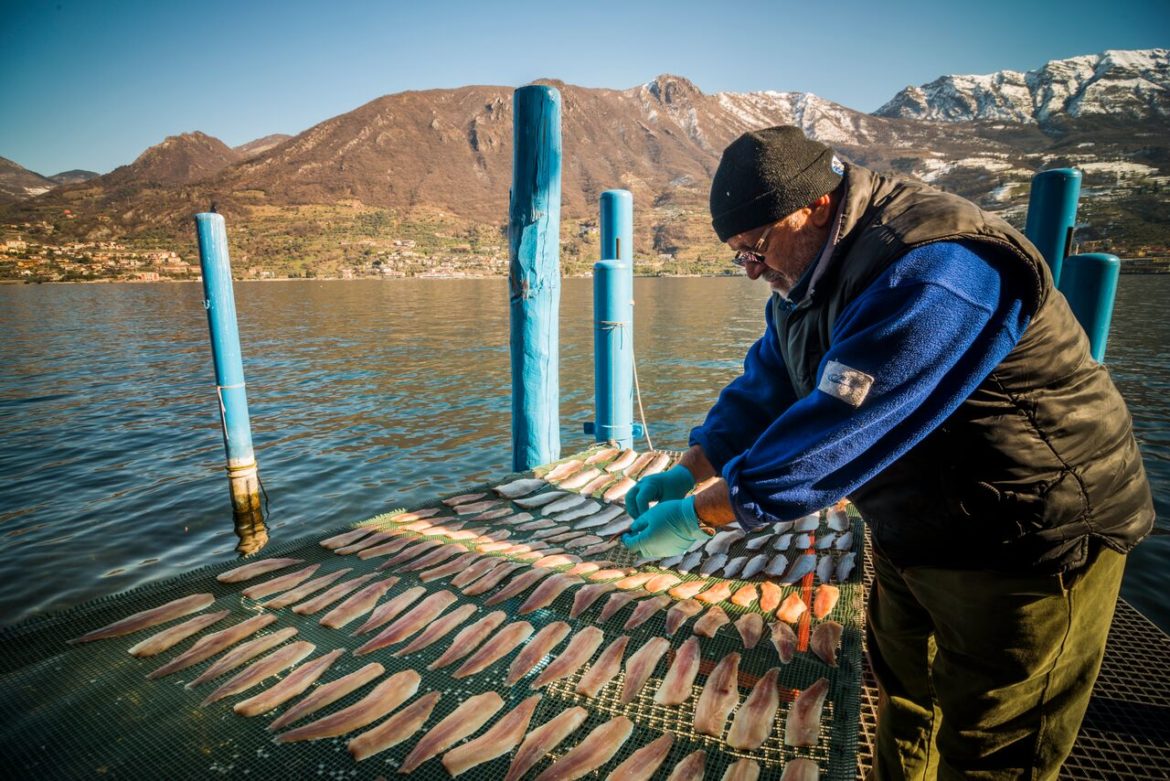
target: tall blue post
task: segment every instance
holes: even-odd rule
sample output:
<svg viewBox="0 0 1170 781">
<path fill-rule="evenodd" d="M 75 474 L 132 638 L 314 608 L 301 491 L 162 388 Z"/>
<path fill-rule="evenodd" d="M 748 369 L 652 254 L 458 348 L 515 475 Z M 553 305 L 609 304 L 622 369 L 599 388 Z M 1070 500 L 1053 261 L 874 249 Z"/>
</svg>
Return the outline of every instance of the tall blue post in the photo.
<svg viewBox="0 0 1170 781">
<path fill-rule="evenodd" d="M 1049 264 L 1055 282 L 1059 284 L 1064 260 L 1070 248 L 1074 228 L 1082 174 L 1078 169 L 1063 168 L 1040 172 L 1033 177 L 1026 220 L 1025 234 L 1043 255 Z"/>
<path fill-rule="evenodd" d="M 1099 362 L 1103 363 L 1120 269 L 1120 261 L 1117 256 L 1101 253 L 1092 253 L 1066 257 L 1059 289 L 1066 297 L 1073 313 L 1089 337 L 1091 355 Z"/>
<path fill-rule="evenodd" d="M 627 265 L 617 260 L 600 260 L 594 266 L 595 418 L 593 432 L 597 442 L 615 442 L 625 449 L 633 446 L 633 355 L 632 334 L 633 316 L 631 278 Z"/>
<path fill-rule="evenodd" d="M 254 455 L 247 402 L 225 224 L 224 217 L 215 213 L 200 213 L 195 216 L 204 291 L 204 306 L 207 311 L 213 359 L 233 509 L 237 517 L 259 515 L 260 509 L 258 469 Z"/>
<path fill-rule="evenodd" d="M 509 269 L 512 388 L 512 420 L 513 470 L 522 471 L 560 458 L 559 413 L 559 364 L 558 319 L 560 288 L 559 245 L 562 157 L 561 132 L 561 96 L 555 88 L 543 85 L 530 85 L 515 90 L 513 102 L 513 178 L 509 210 L 510 265 Z"/>
<path fill-rule="evenodd" d="M 600 199 L 600 259 L 618 260 L 626 266 L 629 276 L 633 276 L 633 196 L 628 190 L 614 189 L 602 193 Z"/>
</svg>

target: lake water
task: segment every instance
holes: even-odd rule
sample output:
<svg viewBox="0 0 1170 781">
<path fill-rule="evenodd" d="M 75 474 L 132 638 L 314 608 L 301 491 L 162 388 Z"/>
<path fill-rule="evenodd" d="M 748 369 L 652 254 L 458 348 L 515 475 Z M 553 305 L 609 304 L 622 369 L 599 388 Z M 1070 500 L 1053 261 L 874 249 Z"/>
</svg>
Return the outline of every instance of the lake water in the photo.
<svg viewBox="0 0 1170 781">
<path fill-rule="evenodd" d="M 185 284 L 0 286 L 0 359 L 0 583 L 0 626 L 237 555 L 205 316 L 199 284 Z M 510 471 L 510 381 L 506 280 L 393 280 L 388 281 L 236 283 L 236 289 L 254 439 L 262 480 L 270 500 L 269 533 L 273 540 L 291 539 L 461 490 Z M 635 344 L 645 410 L 656 447 L 680 449 L 722 386 L 737 374 L 746 348 L 761 333 L 765 287 L 742 278 L 637 279 Z M 1156 496 L 1160 530 L 1131 555 L 1122 596 L 1170 631 L 1164 583 L 1170 547 L 1170 277 L 1122 277 L 1107 361 L 1131 408 Z M 561 441 L 564 454 L 589 446 L 580 425 L 592 416 L 591 280 L 573 279 L 563 284 L 561 314 Z"/>
</svg>

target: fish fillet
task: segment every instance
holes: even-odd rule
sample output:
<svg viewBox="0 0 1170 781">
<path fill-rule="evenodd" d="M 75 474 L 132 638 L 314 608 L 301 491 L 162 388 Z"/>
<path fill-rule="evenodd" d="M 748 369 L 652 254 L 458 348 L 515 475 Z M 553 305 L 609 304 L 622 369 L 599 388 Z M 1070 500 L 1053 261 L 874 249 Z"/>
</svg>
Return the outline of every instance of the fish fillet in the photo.
<svg viewBox="0 0 1170 781">
<path fill-rule="evenodd" d="M 477 650 L 452 674 L 453 678 L 460 679 L 483 671 L 512 651 L 529 637 L 534 630 L 530 623 L 519 621 L 507 625 L 489 639 Z"/>
<path fill-rule="evenodd" d="M 489 557 L 485 557 L 468 566 L 464 571 L 452 578 L 451 583 L 452 586 L 461 588 L 499 565 L 507 563 L 504 559 Z"/>
<path fill-rule="evenodd" d="M 851 525 L 848 515 L 844 510 L 834 508 L 827 511 L 827 524 L 830 529 L 840 532 L 844 532 L 850 529 Z"/>
<path fill-rule="evenodd" d="M 432 552 L 404 565 L 400 569 L 405 572 L 415 572 L 439 565 L 456 556 L 466 553 L 465 549 L 460 546 L 448 545 L 443 545 Z"/>
<path fill-rule="evenodd" d="M 603 581 L 612 580 L 625 577 L 631 571 L 626 569 L 612 568 L 605 568 L 590 574 L 587 578 L 592 581 Z"/>
<path fill-rule="evenodd" d="M 604 639 L 604 633 L 595 627 L 587 627 L 574 633 L 568 645 L 562 653 L 550 661 L 545 668 L 531 685 L 533 690 L 573 674 L 592 658 Z"/>
<path fill-rule="evenodd" d="M 731 595 L 731 584 L 725 581 L 721 581 L 696 596 L 699 601 L 714 605 L 720 602 L 728 599 Z"/>
<path fill-rule="evenodd" d="M 694 597 L 709 585 L 706 581 L 699 580 L 685 582 L 669 590 L 669 595 L 677 599 L 688 600 Z"/>
<path fill-rule="evenodd" d="M 582 549 L 581 554 L 584 556 L 593 556 L 611 550 L 621 544 L 615 539 L 596 544 Z"/>
<path fill-rule="evenodd" d="M 839 582 L 845 582 L 849 577 L 854 567 L 855 559 L 855 553 L 849 551 L 839 559 L 835 571 L 835 579 Z"/>
<path fill-rule="evenodd" d="M 338 534 L 322 540 L 318 543 L 323 547 L 333 550 L 349 545 L 368 535 L 374 530 L 369 527 L 361 527 L 356 529 Z"/>
<path fill-rule="evenodd" d="M 491 499 L 479 502 L 466 503 L 458 505 L 453 508 L 456 514 L 460 516 L 481 513 L 499 506 L 498 500 Z"/>
<path fill-rule="evenodd" d="M 590 482 L 602 475 L 601 469 L 593 468 L 580 471 L 559 482 L 559 487 L 570 491 L 582 488 Z"/>
<path fill-rule="evenodd" d="M 216 601 L 213 594 L 194 594 L 171 601 L 160 606 L 139 612 L 68 641 L 71 644 L 85 643 L 97 640 L 121 636 L 164 623 L 172 620 L 204 609 Z"/>
<path fill-rule="evenodd" d="M 819 620 L 831 613 L 839 598 L 840 592 L 838 588 L 828 584 L 823 583 L 817 587 L 813 602 L 813 616 Z"/>
<path fill-rule="evenodd" d="M 606 489 L 602 497 L 605 502 L 623 502 L 625 496 L 635 485 L 636 481 L 629 477 L 623 477 Z"/>
<path fill-rule="evenodd" d="M 234 583 L 243 581 L 296 564 L 304 564 L 304 559 L 294 558 L 274 558 L 253 562 L 216 575 L 216 580 L 222 583 Z"/>
<path fill-rule="evenodd" d="M 768 554 L 758 554 L 747 561 L 740 575 L 741 578 L 746 580 L 754 577 L 764 570 L 769 560 Z"/>
<path fill-rule="evenodd" d="M 356 635 L 365 633 L 382 626 L 395 618 L 403 611 L 426 593 L 426 588 L 419 586 L 411 588 L 396 596 L 376 609 L 366 621 L 352 634 Z"/>
<path fill-rule="evenodd" d="M 352 621 L 368 613 L 382 596 L 400 580 L 396 575 L 371 584 L 349 597 L 322 617 L 319 623 L 324 626 L 334 629 L 341 629 Z"/>
<path fill-rule="evenodd" d="M 528 495 L 538 490 L 546 484 L 544 480 L 534 478 L 530 479 L 520 479 L 492 488 L 496 493 L 505 498 L 513 499 Z"/>
<path fill-rule="evenodd" d="M 779 668 L 770 668 L 766 674 L 758 679 L 750 694 L 737 711 L 727 737 L 726 743 L 735 749 L 752 750 L 760 748 L 771 734 L 779 702 L 778 676 L 780 672 Z"/>
<path fill-rule="evenodd" d="M 520 652 L 515 658 L 509 668 L 506 680 L 507 685 L 513 685 L 536 667 L 544 656 L 561 643 L 571 630 L 569 624 L 558 620 L 542 628 Z"/>
<path fill-rule="evenodd" d="M 652 451 L 647 451 L 638 456 L 631 465 L 624 470 L 624 474 L 629 477 L 636 479 L 642 471 L 657 455 Z"/>
<path fill-rule="evenodd" d="M 816 625 L 811 634 L 809 648 L 828 665 L 837 667 L 837 648 L 843 632 L 843 626 L 835 621 L 828 620 Z"/>
<path fill-rule="evenodd" d="M 566 523 L 592 515 L 602 509 L 602 504 L 595 501 L 588 501 L 569 510 L 557 514 L 553 519 L 560 524 Z"/>
<path fill-rule="evenodd" d="M 622 514 L 605 526 L 597 531 L 597 535 L 604 538 L 626 532 L 632 524 L 632 518 L 628 515 Z"/>
<path fill-rule="evenodd" d="M 411 538 L 399 535 L 395 532 L 377 532 L 345 546 L 334 549 L 334 553 L 338 555 L 350 555 L 390 541 L 397 541 L 399 549 L 410 542 Z"/>
<path fill-rule="evenodd" d="M 721 781 L 758 781 L 760 774 L 760 768 L 757 762 L 748 758 L 744 758 L 738 760 L 728 767 L 722 776 Z"/>
<path fill-rule="evenodd" d="M 788 557 L 783 553 L 777 553 L 769 562 L 764 571 L 766 575 L 778 578 L 788 569 L 789 565 Z"/>
<path fill-rule="evenodd" d="M 672 459 L 670 455 L 666 453 L 659 453 L 638 475 L 639 479 L 664 471 L 670 464 Z"/>
<path fill-rule="evenodd" d="M 798 757 L 789 760 L 785 763 L 783 772 L 779 781 L 819 781 L 819 767 L 816 762 L 810 759 L 802 757 Z"/>
<path fill-rule="evenodd" d="M 703 781 L 706 762 L 706 751 L 698 750 L 689 754 L 677 763 L 666 781 Z"/>
<path fill-rule="evenodd" d="M 529 732 L 514 757 L 505 777 L 504 781 L 515 781 L 523 776 L 550 751 L 581 726 L 588 716 L 588 710 L 578 706 L 566 709 L 545 723 Z"/>
<path fill-rule="evenodd" d="M 787 596 L 776 613 L 777 618 L 788 623 L 794 623 L 798 622 L 803 614 L 807 610 L 807 606 L 798 592 L 794 591 Z"/>
<path fill-rule="evenodd" d="M 247 717 L 253 717 L 267 712 L 302 693 L 310 686 L 344 653 L 346 649 L 336 649 L 319 658 L 298 667 L 289 675 L 263 692 L 235 704 L 232 709 L 236 714 Z"/>
<path fill-rule="evenodd" d="M 657 573 L 647 573 L 637 572 L 626 577 L 620 580 L 615 584 L 618 589 L 628 590 L 640 588 L 651 579 L 655 577 Z"/>
<path fill-rule="evenodd" d="M 745 550 L 755 551 L 765 547 L 769 540 L 775 535 L 772 531 L 764 534 L 751 536 L 747 539 L 743 546 Z M 745 567 L 745 577 L 749 576 L 747 572 Z"/>
<path fill-rule="evenodd" d="M 584 464 L 590 466 L 604 463 L 609 461 L 617 456 L 621 452 L 621 448 L 605 448 L 585 459 Z"/>
<path fill-rule="evenodd" d="M 603 472 L 601 474 L 581 487 L 580 492 L 583 496 L 595 496 L 605 488 L 619 479 L 613 475 Z"/>
<path fill-rule="evenodd" d="M 648 744 L 638 749 L 609 774 L 606 781 L 649 781 L 665 760 L 673 745 L 673 734 L 666 733 Z"/>
<path fill-rule="evenodd" d="M 572 550 L 595 546 L 604 543 L 605 540 L 595 535 L 586 534 L 573 540 L 564 543 L 566 548 Z"/>
<path fill-rule="evenodd" d="M 551 569 L 534 567 L 517 576 L 499 591 L 494 594 L 485 601 L 486 605 L 493 606 L 502 602 L 525 591 L 537 582 L 554 573 Z"/>
<path fill-rule="evenodd" d="M 853 541 L 853 533 L 849 531 L 841 535 L 833 544 L 834 549 L 840 551 L 847 551 L 851 550 Z"/>
<path fill-rule="evenodd" d="M 267 635 L 263 635 L 239 646 L 223 656 L 200 675 L 185 685 L 185 689 L 191 689 L 196 686 L 219 677 L 235 669 L 286 641 L 297 634 L 298 630 L 294 627 L 286 627 Z"/>
<path fill-rule="evenodd" d="M 290 589 L 306 581 L 320 568 L 321 564 L 314 564 L 297 571 L 244 589 L 241 594 L 250 599 L 258 600 L 269 595 Z"/>
<path fill-rule="evenodd" d="M 693 628 L 694 634 L 710 638 L 714 637 L 720 628 L 731 621 L 725 611 L 717 605 L 713 605 L 707 609 L 703 616 L 697 620 Z"/>
<path fill-rule="evenodd" d="M 722 569 L 727 563 L 728 557 L 726 553 L 717 553 L 706 558 L 700 567 L 699 571 L 701 575 L 708 576 L 712 575 Z"/>
<path fill-rule="evenodd" d="M 654 695 L 654 702 L 664 705 L 680 705 L 692 696 L 692 685 L 700 669 L 701 655 L 698 639 L 692 636 L 679 647 L 672 663 L 662 683 Z"/>
<path fill-rule="evenodd" d="M 659 573 L 644 584 L 644 589 L 651 593 L 660 593 L 673 587 L 681 581 L 680 577 L 671 573 Z"/>
<path fill-rule="evenodd" d="M 426 722 L 441 696 L 440 692 L 429 692 L 398 712 L 376 727 L 351 740 L 347 747 L 355 761 L 360 761 L 390 748 L 413 736 Z"/>
<path fill-rule="evenodd" d="M 414 748 L 406 757 L 397 771 L 401 774 L 410 773 L 426 761 L 444 751 L 452 745 L 477 731 L 504 706 L 503 699 L 496 692 L 486 692 L 468 698 L 420 739 Z"/>
<path fill-rule="evenodd" d="M 780 583 L 787 585 L 795 583 L 816 569 L 817 562 L 817 558 L 815 554 L 804 554 L 799 557 L 791 566 L 784 576 L 779 579 Z"/>
<path fill-rule="evenodd" d="M 547 518 L 539 518 L 517 526 L 517 531 L 532 532 L 539 531 L 556 527 L 559 529 L 560 525 L 554 520 Z M 532 536 L 536 539 L 540 539 L 534 535 Z"/>
<path fill-rule="evenodd" d="M 563 544 L 579 537 L 585 536 L 585 532 L 570 529 L 567 531 L 563 531 L 543 537 L 548 543 L 559 543 Z M 562 526 L 550 531 L 557 531 L 566 528 Z"/>
<path fill-rule="evenodd" d="M 599 617 L 599 621 L 603 622 L 607 621 L 622 608 L 627 604 L 635 599 L 638 595 L 628 592 L 620 592 L 616 593 L 612 593 L 603 607 Z"/>
<path fill-rule="evenodd" d="M 832 578 L 835 563 L 831 555 L 825 554 L 820 557 L 815 571 L 816 575 L 816 581 L 822 583 L 828 583 Z"/>
<path fill-rule="evenodd" d="M 543 476 L 544 481 L 549 482 L 555 482 L 561 478 L 578 470 L 585 464 L 583 460 L 574 459 L 557 465 Z"/>
<path fill-rule="evenodd" d="M 413 635 L 436 618 L 448 607 L 458 600 L 452 592 L 445 590 L 430 595 L 416 606 L 393 622 L 373 638 L 354 651 L 355 656 L 364 655 L 401 641 Z"/>
<path fill-rule="evenodd" d="M 512 514 L 513 510 L 509 506 L 505 506 L 484 512 L 469 519 L 472 522 L 498 520 Z"/>
<path fill-rule="evenodd" d="M 456 507 L 457 505 L 469 503 L 484 498 L 488 494 L 480 492 L 481 493 L 475 493 L 459 495 L 441 500 L 441 502 L 449 507 Z"/>
<path fill-rule="evenodd" d="M 708 556 L 714 556 L 720 554 L 726 555 L 731 545 L 736 542 L 744 538 L 747 534 L 741 529 L 733 528 L 719 532 L 705 544 L 704 549 Z"/>
<path fill-rule="evenodd" d="M 584 561 L 575 565 L 563 574 L 574 576 L 583 576 L 600 570 L 603 565 L 599 562 L 588 562 Z"/>
<path fill-rule="evenodd" d="M 734 604 L 744 607 L 748 607 L 754 603 L 758 597 L 758 593 L 754 584 L 748 584 L 743 586 L 739 589 L 731 596 L 730 601 Z"/>
<path fill-rule="evenodd" d="M 525 509 L 534 509 L 548 505 L 568 495 L 568 491 L 555 490 L 520 499 L 514 500 L 514 503 Z"/>
<path fill-rule="evenodd" d="M 340 736 L 361 728 L 391 712 L 417 692 L 421 678 L 415 670 L 406 669 L 389 676 L 359 701 L 336 712 L 284 733 L 277 735 L 275 739 L 277 743 L 286 743 Z"/>
<path fill-rule="evenodd" d="M 313 593 L 322 589 L 351 572 L 353 568 L 344 568 L 315 578 L 275 597 L 265 602 L 261 606 L 267 609 L 279 609 L 298 602 Z"/>
<path fill-rule="evenodd" d="M 640 626 L 661 610 L 672 603 L 671 597 L 660 594 L 639 601 L 623 626 L 624 630 L 631 630 Z"/>
<path fill-rule="evenodd" d="M 387 569 L 408 562 L 443 544 L 439 540 L 427 539 L 404 548 L 396 555 L 381 564 L 379 569 Z M 360 558 L 369 558 L 361 555 L 363 553 L 372 553 L 375 549 L 371 549 L 358 554 Z"/>
<path fill-rule="evenodd" d="M 143 658 L 150 657 L 167 650 L 202 630 L 226 617 L 230 611 L 225 610 L 214 613 L 198 615 L 182 623 L 155 634 L 128 649 L 128 653 L 136 657 Z"/>
<path fill-rule="evenodd" d="M 635 451 L 631 449 L 625 449 L 611 462 L 604 467 L 605 471 L 612 473 L 623 472 L 628 468 L 639 458 L 639 454 Z"/>
<path fill-rule="evenodd" d="M 735 626 L 739 633 L 745 649 L 749 650 L 755 647 L 762 636 L 764 629 L 764 624 L 763 617 L 757 613 L 746 613 L 735 622 Z"/>
<path fill-rule="evenodd" d="M 448 577 L 464 571 L 476 561 L 481 558 L 480 554 L 475 552 L 469 552 L 458 556 L 446 563 L 421 572 L 418 576 L 422 582 L 430 582 Z"/>
<path fill-rule="evenodd" d="M 268 728 L 269 731 L 276 731 L 317 711 L 355 691 L 383 674 L 385 670 L 380 663 L 372 662 L 363 667 L 342 677 L 319 687 L 271 723 Z"/>
<path fill-rule="evenodd" d="M 627 659 L 625 665 L 625 678 L 619 701 L 623 705 L 632 701 L 651 676 L 659 661 L 669 648 L 669 641 L 658 636 L 650 639 Z"/>
<path fill-rule="evenodd" d="M 380 556 L 398 553 L 408 545 L 417 542 L 417 538 L 405 536 L 392 537 L 387 541 L 368 547 L 362 547 L 355 551 L 359 559 L 366 560 Z"/>
<path fill-rule="evenodd" d="M 406 646 L 394 652 L 392 656 L 399 657 L 422 650 L 448 634 L 465 621 L 477 611 L 475 605 L 463 605 L 435 620 Z"/>
<path fill-rule="evenodd" d="M 502 717 L 482 735 L 445 753 L 441 761 L 451 776 L 455 777 L 472 768 L 508 753 L 522 741 L 530 723 L 533 713 L 543 696 L 534 694 L 526 699 Z"/>
<path fill-rule="evenodd" d="M 772 642 L 782 663 L 787 664 L 791 662 L 795 654 L 798 639 L 793 629 L 786 623 L 782 621 L 777 621 L 770 624 Z"/>
<path fill-rule="evenodd" d="M 468 596 L 476 596 L 492 589 L 510 575 L 525 566 L 518 563 L 505 561 L 462 589 L 462 593 Z"/>
<path fill-rule="evenodd" d="M 540 567 L 549 568 L 578 563 L 582 560 L 579 556 L 568 554 L 560 553 L 558 549 L 555 548 L 544 551 L 547 555 L 533 562 L 533 567 Z"/>
<path fill-rule="evenodd" d="M 740 571 L 748 561 L 748 556 L 738 556 L 729 559 L 723 569 L 723 577 L 728 578 L 733 578 L 737 577 Z"/>
<path fill-rule="evenodd" d="M 622 659 L 629 640 L 629 636 L 623 635 L 612 642 L 581 678 L 576 688 L 577 692 L 588 697 L 595 697 L 600 690 L 617 675 L 621 668 Z"/>
<path fill-rule="evenodd" d="M 585 585 L 575 592 L 573 604 L 569 614 L 570 618 L 575 618 L 594 604 L 604 594 L 614 590 L 614 584 L 606 582 Z"/>
<path fill-rule="evenodd" d="M 277 620 L 276 616 L 269 614 L 260 614 L 237 624 L 201 638 L 186 651 L 147 675 L 147 679 L 156 679 L 199 663 L 218 653 Z"/>
<path fill-rule="evenodd" d="M 580 743 L 557 760 L 538 776 L 536 781 L 574 781 L 585 776 L 608 762 L 621 748 L 628 739 L 633 730 L 633 722 L 625 716 L 618 716 L 595 728 Z"/>
<path fill-rule="evenodd" d="M 581 529 L 588 529 L 603 526 L 624 513 L 623 507 L 614 505 L 606 507 L 574 523 L 574 528 Z"/>
<path fill-rule="evenodd" d="M 733 710 L 738 702 L 738 668 L 740 656 L 737 652 L 730 652 L 723 657 L 708 677 L 695 708 L 694 727 L 696 732 L 720 738 L 729 713 Z"/>
<path fill-rule="evenodd" d="M 814 746 L 818 743 L 823 706 L 830 685 L 826 678 L 821 678 L 799 694 L 789 708 L 784 731 L 784 743 L 788 746 Z"/>
<path fill-rule="evenodd" d="M 293 612 L 302 615 L 312 615 L 358 589 L 365 583 L 377 576 L 371 573 L 337 584 L 321 594 L 306 601 L 295 605 L 291 608 Z"/>
<path fill-rule="evenodd" d="M 820 512 L 807 515 L 795 521 L 794 528 L 795 532 L 813 532 L 820 526 Z"/>
<path fill-rule="evenodd" d="M 429 665 L 427 669 L 434 670 L 448 665 L 468 655 L 480 645 L 507 617 L 503 610 L 497 610 L 486 615 L 470 626 L 466 627 L 457 634 L 448 648 L 441 656 Z"/>
<path fill-rule="evenodd" d="M 260 683 L 267 678 L 277 674 L 283 670 L 296 664 L 314 652 L 316 646 L 307 641 L 299 641 L 283 647 L 254 663 L 232 678 L 210 694 L 201 704 L 204 707 L 226 697 L 242 692 Z"/>
<path fill-rule="evenodd" d="M 760 602 L 760 607 L 765 613 L 770 614 L 774 612 L 781 602 L 783 591 L 779 586 L 768 580 L 760 581 L 760 589 L 761 593 Z"/>
<path fill-rule="evenodd" d="M 702 612 L 705 607 L 695 599 L 684 599 L 671 607 L 667 612 L 666 629 L 668 634 L 672 635 L 691 618 Z"/>
</svg>

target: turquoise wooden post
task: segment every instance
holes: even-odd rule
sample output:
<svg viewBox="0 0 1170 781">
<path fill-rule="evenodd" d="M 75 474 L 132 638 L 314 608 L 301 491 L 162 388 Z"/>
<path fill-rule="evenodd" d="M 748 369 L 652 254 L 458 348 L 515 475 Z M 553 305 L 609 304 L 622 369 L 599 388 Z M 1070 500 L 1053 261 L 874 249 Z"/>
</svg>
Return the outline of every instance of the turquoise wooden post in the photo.
<svg viewBox="0 0 1170 781">
<path fill-rule="evenodd" d="M 513 470 L 522 471 L 560 458 L 558 313 L 560 292 L 559 235 L 561 192 L 561 96 L 555 88 L 532 84 L 515 90 L 513 104 L 513 179 L 509 211 L 510 264 L 509 268 Z"/>
<path fill-rule="evenodd" d="M 1045 171 L 1036 174 L 1032 179 L 1025 231 L 1026 236 L 1040 251 L 1050 266 L 1055 283 L 1059 285 L 1064 259 L 1069 251 L 1075 222 L 1082 173 L 1075 169 L 1065 168 Z"/>
<path fill-rule="evenodd" d="M 1101 253 L 1068 256 L 1065 260 L 1060 289 L 1067 299 L 1074 315 L 1089 336 L 1091 355 L 1099 362 L 1103 363 L 1120 270 L 1120 261 L 1117 256 Z"/>
<path fill-rule="evenodd" d="M 602 260 L 594 265 L 595 418 L 593 432 L 596 442 L 614 442 L 624 448 L 633 447 L 633 354 L 632 335 L 633 317 L 632 294 L 630 286 L 631 277 L 625 264 L 616 260 Z"/>
<path fill-rule="evenodd" d="M 258 468 L 254 455 L 246 393 L 224 217 L 216 213 L 199 213 L 195 217 L 203 280 L 204 306 L 207 312 L 219 407 L 220 411 L 233 510 L 238 515 L 259 515 L 260 507 Z"/>
<path fill-rule="evenodd" d="M 627 272 L 632 281 L 633 273 L 633 196 L 628 190 L 614 189 L 603 192 L 600 197 L 600 259 L 617 260 L 626 266 Z"/>
</svg>

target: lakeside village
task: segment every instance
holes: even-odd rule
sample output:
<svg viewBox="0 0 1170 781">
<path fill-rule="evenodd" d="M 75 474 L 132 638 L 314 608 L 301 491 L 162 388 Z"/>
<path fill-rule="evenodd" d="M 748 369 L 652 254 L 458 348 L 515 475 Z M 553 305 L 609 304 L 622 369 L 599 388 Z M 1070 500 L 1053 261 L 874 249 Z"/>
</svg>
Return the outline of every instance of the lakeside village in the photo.
<svg viewBox="0 0 1170 781">
<path fill-rule="evenodd" d="M 89 282 L 142 282 L 197 281 L 202 278 L 196 248 L 185 255 L 173 250 L 131 246 L 115 241 L 73 241 L 54 244 L 25 239 L 22 235 L 42 227 L 28 223 L 3 226 L 6 238 L 0 238 L 0 283 Z M 323 270 L 307 269 L 301 273 L 279 273 L 253 261 L 244 253 L 233 259 L 233 277 L 244 280 L 314 279 L 439 278 L 500 277 L 508 275 L 507 249 L 501 246 L 475 250 L 469 245 L 451 245 L 438 249 L 421 249 L 413 239 L 359 239 L 355 241 L 339 240 L 339 249 L 346 259 Z M 725 268 L 697 268 L 690 264 L 675 264 L 670 254 L 661 254 L 651 260 L 649 272 L 687 275 L 728 273 Z M 1133 257 L 1122 260 L 1121 274 L 1170 273 L 1170 257 Z M 566 275 L 588 275 L 592 265 L 573 262 L 571 255 L 563 268 Z M 1085 242 L 1075 249 L 1079 252 L 1101 251 L 1088 245 L 1098 242 Z"/>
</svg>

